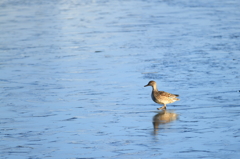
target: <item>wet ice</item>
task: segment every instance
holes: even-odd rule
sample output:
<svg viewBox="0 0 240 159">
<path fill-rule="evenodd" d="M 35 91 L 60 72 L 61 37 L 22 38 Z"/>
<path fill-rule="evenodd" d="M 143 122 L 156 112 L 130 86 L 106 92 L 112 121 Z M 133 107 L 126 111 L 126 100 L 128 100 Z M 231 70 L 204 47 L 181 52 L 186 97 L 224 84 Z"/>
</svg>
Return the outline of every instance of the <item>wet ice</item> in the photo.
<svg viewBox="0 0 240 159">
<path fill-rule="evenodd" d="M 238 1 L 204 1 L 198 2 L 185 0 L 179 1 L 78 1 L 60 1 L 56 0 L 47 2 L 33 1 L 4 1 L 0 2 L 0 68 L 1 72 L 0 83 L 1 90 L 0 97 L 1 102 L 0 131 L 1 142 L 0 147 L 2 158 L 132 158 L 238 158 L 239 154 L 239 86 L 239 20 L 240 14 Z M 168 106 L 169 112 L 178 114 L 178 118 L 171 120 L 161 119 L 157 129 L 153 125 L 153 119 L 161 113 L 155 110 L 160 106 L 151 100 L 149 92 L 142 87 L 145 83 L 154 79 L 162 90 L 179 94 L 181 100 Z"/>
</svg>

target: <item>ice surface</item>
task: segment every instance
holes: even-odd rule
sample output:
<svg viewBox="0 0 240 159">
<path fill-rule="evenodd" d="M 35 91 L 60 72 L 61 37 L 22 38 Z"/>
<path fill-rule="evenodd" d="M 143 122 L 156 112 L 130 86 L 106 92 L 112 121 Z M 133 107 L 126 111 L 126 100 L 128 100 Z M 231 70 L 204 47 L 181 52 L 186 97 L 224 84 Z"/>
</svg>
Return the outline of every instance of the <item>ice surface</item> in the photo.
<svg viewBox="0 0 240 159">
<path fill-rule="evenodd" d="M 236 0 L 227 1 L 204 0 L 200 1 L 178 0 L 131 0 L 127 1 L 117 0 L 83 0 L 79 1 L 55 0 L 50 1 L 28 0 L 1 0 L 0 5 L 0 69 L 1 73 L 0 82 L 0 113 L 0 158 L 7 159 L 35 159 L 50 158 L 54 159 L 127 158 L 176 158 L 180 159 L 193 158 L 232 158 L 239 158 L 240 154 L 240 86 L 240 42 L 240 1 Z M 180 95 L 180 101 L 167 105 L 168 113 L 175 113 L 177 118 L 165 119 L 156 108 L 161 107 L 150 99 L 151 89 L 143 87 L 151 80 L 155 80 L 160 90 Z M 155 130 L 153 124 L 157 118 L 158 123 Z"/>
</svg>

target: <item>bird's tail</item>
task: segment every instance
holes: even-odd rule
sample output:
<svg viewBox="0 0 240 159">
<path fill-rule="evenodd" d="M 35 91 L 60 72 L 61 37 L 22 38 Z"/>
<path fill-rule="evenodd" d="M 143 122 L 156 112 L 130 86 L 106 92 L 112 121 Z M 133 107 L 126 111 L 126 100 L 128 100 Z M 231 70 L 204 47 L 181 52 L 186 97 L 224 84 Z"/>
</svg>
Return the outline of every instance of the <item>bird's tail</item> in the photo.
<svg viewBox="0 0 240 159">
<path fill-rule="evenodd" d="M 179 97 L 179 95 L 177 94 L 173 94 L 177 97 Z M 181 100 L 177 98 L 176 98 L 177 101 Z"/>
</svg>

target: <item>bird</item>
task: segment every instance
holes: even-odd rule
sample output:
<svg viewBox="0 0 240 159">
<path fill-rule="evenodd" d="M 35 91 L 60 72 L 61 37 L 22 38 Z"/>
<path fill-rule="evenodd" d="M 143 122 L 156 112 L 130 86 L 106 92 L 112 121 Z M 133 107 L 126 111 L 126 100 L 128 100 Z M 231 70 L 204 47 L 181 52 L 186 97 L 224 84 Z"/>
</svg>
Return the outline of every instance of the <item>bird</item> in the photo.
<svg viewBox="0 0 240 159">
<path fill-rule="evenodd" d="M 159 110 L 164 109 L 162 110 L 166 110 L 167 108 L 166 104 L 172 103 L 181 99 L 176 98 L 180 95 L 175 94 L 173 94 L 166 92 L 162 91 L 158 91 L 157 87 L 157 83 L 154 81 L 149 81 L 149 83 L 143 87 L 152 86 L 152 91 L 151 96 L 153 101 L 159 104 L 160 104 L 164 105 L 160 108 L 156 108 Z"/>
</svg>

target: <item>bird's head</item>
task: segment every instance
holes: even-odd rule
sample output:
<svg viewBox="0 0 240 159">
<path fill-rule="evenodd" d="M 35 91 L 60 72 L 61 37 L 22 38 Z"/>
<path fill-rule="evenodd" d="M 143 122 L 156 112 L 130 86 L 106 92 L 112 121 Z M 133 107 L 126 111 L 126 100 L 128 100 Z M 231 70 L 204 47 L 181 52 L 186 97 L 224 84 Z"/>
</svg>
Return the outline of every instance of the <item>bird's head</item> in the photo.
<svg viewBox="0 0 240 159">
<path fill-rule="evenodd" d="M 149 81 L 149 83 L 143 87 L 151 86 L 155 86 L 156 84 L 156 82 L 154 81 Z"/>
</svg>

